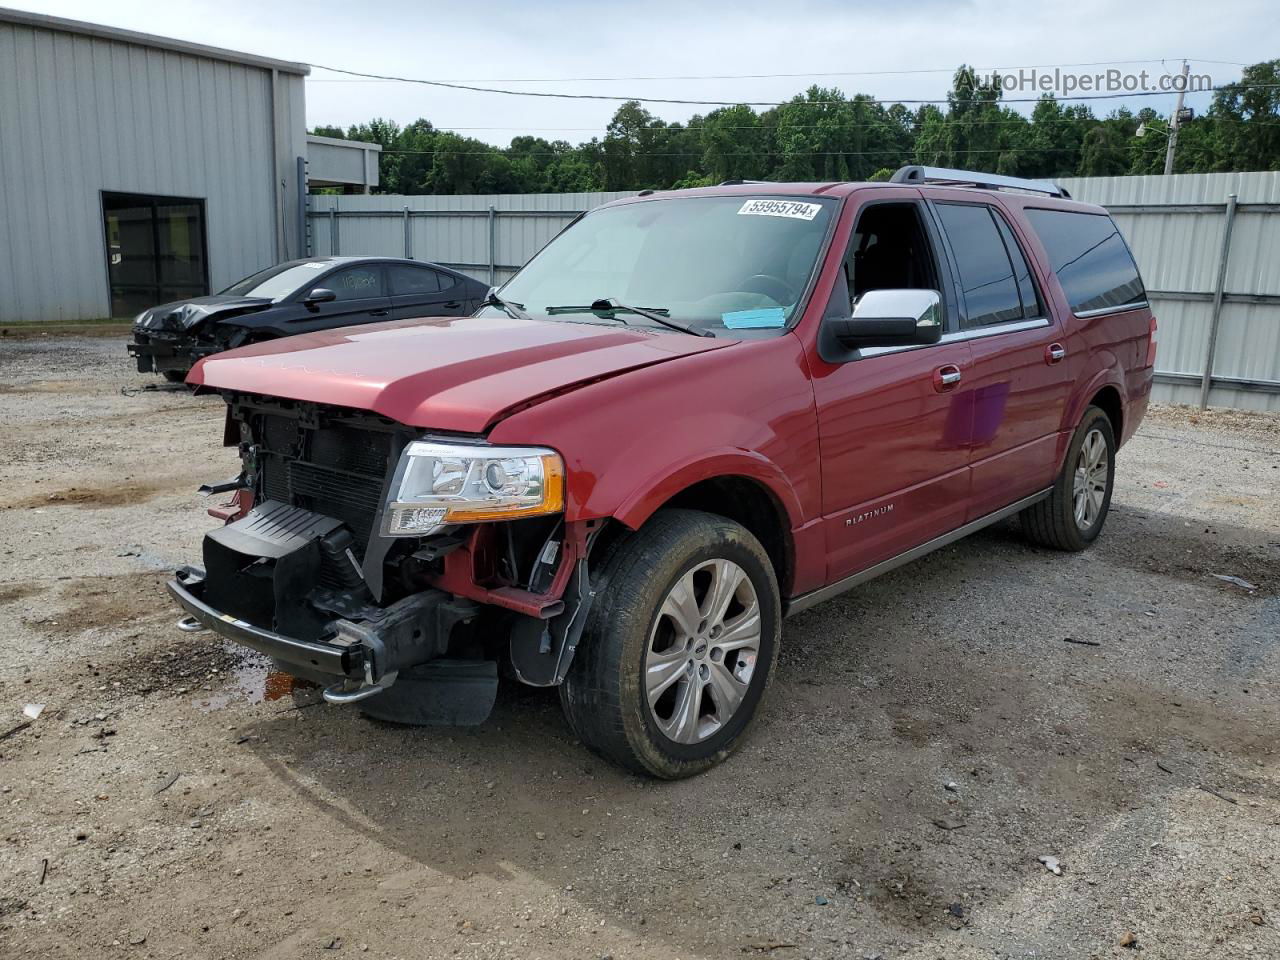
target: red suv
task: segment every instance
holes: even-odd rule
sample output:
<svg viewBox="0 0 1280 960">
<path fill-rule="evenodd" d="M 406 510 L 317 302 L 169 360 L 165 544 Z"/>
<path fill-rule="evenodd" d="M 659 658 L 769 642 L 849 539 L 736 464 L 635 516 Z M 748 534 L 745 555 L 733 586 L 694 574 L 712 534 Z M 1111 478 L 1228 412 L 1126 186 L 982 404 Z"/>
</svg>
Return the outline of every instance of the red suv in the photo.
<svg viewBox="0 0 1280 960">
<path fill-rule="evenodd" d="M 181 569 L 169 588 L 188 614 L 181 627 L 211 630 L 270 655 L 286 671 L 325 683 L 324 697 L 399 722 L 479 723 L 491 710 L 500 673 L 528 685 L 557 686 L 571 727 L 591 749 L 634 770 L 669 779 L 702 772 L 734 750 L 757 711 L 777 661 L 783 618 L 1015 513 L 1031 540 L 1055 549 L 1083 550 L 1100 534 L 1108 512 L 1117 450 L 1142 420 L 1152 380 L 1155 324 L 1130 250 L 1104 209 L 1071 201 L 1054 184 L 908 166 L 886 183 L 769 184 L 737 182 L 700 190 L 644 193 L 591 211 L 562 233 L 470 317 L 434 317 L 313 333 L 204 358 L 187 381 L 227 399 L 226 445 L 239 446 L 243 473 L 214 489 L 234 492 L 203 544 L 204 566 Z"/>
</svg>

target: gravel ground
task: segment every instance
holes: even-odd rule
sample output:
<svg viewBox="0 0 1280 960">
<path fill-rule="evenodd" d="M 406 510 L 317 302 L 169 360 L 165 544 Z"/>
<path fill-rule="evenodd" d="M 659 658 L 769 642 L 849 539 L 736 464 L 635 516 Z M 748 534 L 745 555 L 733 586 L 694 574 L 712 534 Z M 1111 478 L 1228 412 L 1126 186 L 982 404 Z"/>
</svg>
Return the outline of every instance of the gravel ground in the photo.
<svg viewBox="0 0 1280 960">
<path fill-rule="evenodd" d="M 1102 540 L 1086 554 L 1060 555 L 1029 548 L 1011 525 L 988 530 L 787 622 L 779 675 L 754 735 L 729 763 L 694 781 L 660 785 L 617 772 L 573 741 L 550 692 L 504 689 L 492 720 L 476 730 L 398 729 L 334 707 L 206 634 L 180 634 L 162 585 L 166 570 L 195 557 L 209 520 L 194 487 L 235 473 L 234 455 L 220 447 L 222 403 L 170 390 L 142 391 L 118 337 L 0 340 L 0 806 L 0 957 L 234 957 L 717 958 L 746 956 L 888 958 L 1280 956 L 1280 685 L 1280 418 L 1156 408 L 1121 456 L 1112 513 Z M 25 703 L 46 704 L 39 718 L 15 732 Z M 1056 856 L 1061 876 L 1037 861 Z"/>
</svg>

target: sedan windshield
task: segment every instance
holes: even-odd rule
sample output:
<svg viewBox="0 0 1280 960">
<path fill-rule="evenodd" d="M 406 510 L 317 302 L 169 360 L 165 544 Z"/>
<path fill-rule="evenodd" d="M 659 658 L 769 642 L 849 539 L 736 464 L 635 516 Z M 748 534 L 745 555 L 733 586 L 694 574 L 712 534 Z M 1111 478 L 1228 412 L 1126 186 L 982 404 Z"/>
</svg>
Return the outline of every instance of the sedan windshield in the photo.
<svg viewBox="0 0 1280 960">
<path fill-rule="evenodd" d="M 664 316 L 701 332 L 783 329 L 793 317 L 813 273 L 836 203 L 828 198 L 748 197 L 663 198 L 603 208 L 588 215 L 549 244 L 500 291 L 503 300 L 514 303 L 533 316 L 573 322 L 623 322 L 653 327 L 660 325 L 634 312 L 624 312 L 621 304 Z"/>
<path fill-rule="evenodd" d="M 268 268 L 238 282 L 222 291 L 223 295 L 251 297 L 280 300 L 311 284 L 319 274 L 334 265 L 329 261 L 302 261 L 281 264 Z"/>
</svg>

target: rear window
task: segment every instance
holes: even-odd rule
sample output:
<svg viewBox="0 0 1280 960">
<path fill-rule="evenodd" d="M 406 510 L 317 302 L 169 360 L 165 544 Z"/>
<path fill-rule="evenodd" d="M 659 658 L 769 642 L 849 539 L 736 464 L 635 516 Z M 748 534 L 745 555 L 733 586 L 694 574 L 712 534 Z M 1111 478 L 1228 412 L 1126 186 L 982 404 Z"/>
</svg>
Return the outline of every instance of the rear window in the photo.
<svg viewBox="0 0 1280 960">
<path fill-rule="evenodd" d="M 440 276 L 437 272 L 428 268 L 395 264 L 388 267 L 392 295 L 417 295 L 437 293 L 441 289 Z"/>
<path fill-rule="evenodd" d="M 1045 209 L 1026 209 L 1026 216 L 1042 242 L 1074 313 L 1104 310 L 1146 302 L 1145 290 L 1132 255 L 1112 219 L 1108 215 Z"/>
</svg>

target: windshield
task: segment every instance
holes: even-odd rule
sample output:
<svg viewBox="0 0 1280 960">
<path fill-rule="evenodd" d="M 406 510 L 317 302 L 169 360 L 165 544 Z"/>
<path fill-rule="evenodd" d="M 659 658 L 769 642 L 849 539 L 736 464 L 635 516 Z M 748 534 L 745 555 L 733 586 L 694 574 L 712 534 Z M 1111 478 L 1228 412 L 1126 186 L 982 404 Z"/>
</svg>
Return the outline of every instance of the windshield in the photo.
<svg viewBox="0 0 1280 960">
<path fill-rule="evenodd" d="M 501 297 L 535 316 L 574 322 L 616 322 L 658 327 L 652 320 L 623 309 L 602 311 L 603 301 L 656 312 L 701 331 L 783 329 L 791 319 L 807 287 L 837 203 L 830 198 L 734 197 L 665 198 L 604 208 L 589 214 L 554 240 L 500 290 Z"/>
<path fill-rule="evenodd" d="M 240 281 L 221 292 L 225 295 L 266 298 L 276 300 L 284 298 L 304 287 L 309 287 L 319 274 L 334 265 L 328 261 L 302 261 L 273 266 Z"/>
</svg>

